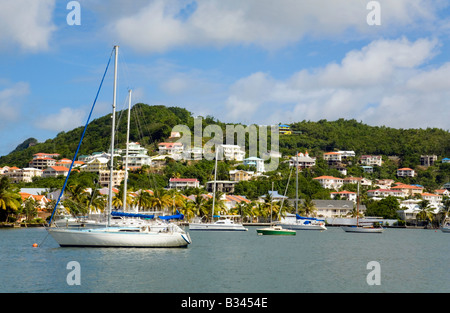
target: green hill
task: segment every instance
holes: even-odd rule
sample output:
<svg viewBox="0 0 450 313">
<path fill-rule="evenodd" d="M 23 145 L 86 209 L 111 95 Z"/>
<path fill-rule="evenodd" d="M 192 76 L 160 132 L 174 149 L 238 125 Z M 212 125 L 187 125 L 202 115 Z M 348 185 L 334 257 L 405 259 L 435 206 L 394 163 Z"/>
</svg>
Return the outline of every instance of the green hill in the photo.
<svg viewBox="0 0 450 313">
<path fill-rule="evenodd" d="M 318 157 L 324 152 L 339 150 L 352 150 L 356 152 L 357 156 L 365 154 L 374 154 L 386 156 L 399 156 L 402 166 L 417 166 L 421 154 L 436 154 L 439 159 L 450 156 L 450 132 L 438 128 L 417 129 L 398 129 L 381 126 L 370 126 L 354 120 L 339 119 L 335 121 L 320 120 L 316 122 L 306 121 L 292 123 L 291 128 L 295 133 L 291 135 L 280 135 L 280 152 L 284 155 L 293 155 L 296 151 L 303 152 L 307 150 L 309 154 Z M 192 113 L 183 108 L 176 107 L 154 106 L 138 103 L 132 107 L 131 115 L 130 140 L 139 142 L 151 151 L 157 150 L 156 144 L 168 138 L 172 129 L 176 125 L 187 125 L 193 131 L 194 119 Z M 26 142 L 13 152 L 0 158 L 0 166 L 10 166 L 25 167 L 32 158 L 33 154 L 40 152 L 53 153 L 59 153 L 62 157 L 72 159 L 84 127 L 80 127 L 67 132 L 61 132 L 54 139 L 49 139 L 42 143 L 37 143 L 33 140 Z M 88 127 L 79 155 L 88 154 L 98 151 L 107 151 L 110 145 L 111 113 L 92 121 Z M 126 136 L 126 110 L 117 112 L 117 121 L 116 147 L 124 147 Z M 203 120 L 203 128 L 210 124 L 218 124 L 223 128 L 225 136 L 225 124 L 207 115 Z"/>
</svg>

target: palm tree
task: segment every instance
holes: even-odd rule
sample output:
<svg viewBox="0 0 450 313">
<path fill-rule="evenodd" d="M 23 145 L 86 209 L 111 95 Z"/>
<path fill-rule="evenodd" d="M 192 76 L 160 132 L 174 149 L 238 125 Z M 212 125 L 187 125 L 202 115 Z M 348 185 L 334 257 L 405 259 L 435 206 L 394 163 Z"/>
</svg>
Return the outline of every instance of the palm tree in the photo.
<svg viewBox="0 0 450 313">
<path fill-rule="evenodd" d="M 173 204 L 172 199 L 170 195 L 166 193 L 163 189 L 157 189 L 151 197 L 151 199 L 152 207 L 160 211 L 162 211 L 166 208 L 170 207 Z"/>
<path fill-rule="evenodd" d="M 422 200 L 419 204 L 419 210 L 420 210 L 416 217 L 419 220 L 432 222 L 433 220 L 433 214 L 432 210 L 433 210 L 429 205 L 429 201 L 427 200 Z"/>
<path fill-rule="evenodd" d="M 208 212 L 206 204 L 207 201 L 201 193 L 199 189 L 198 191 L 194 196 L 193 204 L 195 215 L 200 217 L 203 218 L 204 216 L 208 216 Z"/>
<path fill-rule="evenodd" d="M 195 205 L 193 201 L 184 201 L 180 208 L 179 209 L 180 213 L 184 215 L 187 221 L 190 221 L 194 216 L 195 218 Z"/>
<path fill-rule="evenodd" d="M 10 215 L 16 213 L 20 208 L 21 202 L 22 200 L 17 188 L 11 187 L 9 179 L 7 176 L 2 176 L 0 179 L 0 207 L 5 215 L 5 220 L 8 221 Z"/>
<path fill-rule="evenodd" d="M 303 202 L 300 209 L 307 217 L 314 216 L 316 216 L 317 208 L 316 208 L 314 203 L 311 198 L 312 197 L 306 197 Z"/>
<path fill-rule="evenodd" d="M 138 211 L 140 211 L 142 209 L 147 209 L 151 207 L 151 203 L 152 197 L 150 193 L 146 190 L 141 190 L 137 192 L 137 196 L 134 198 L 134 202 L 133 204 L 138 207 Z"/>
<path fill-rule="evenodd" d="M 118 193 L 114 196 L 113 195 L 112 204 L 113 206 L 117 208 L 122 207 L 123 209 L 124 205 L 123 201 L 124 197 L 124 185 L 120 185 Z M 132 199 L 127 189 L 126 194 L 126 203 L 124 203 L 128 206 L 132 203 Z"/>
</svg>

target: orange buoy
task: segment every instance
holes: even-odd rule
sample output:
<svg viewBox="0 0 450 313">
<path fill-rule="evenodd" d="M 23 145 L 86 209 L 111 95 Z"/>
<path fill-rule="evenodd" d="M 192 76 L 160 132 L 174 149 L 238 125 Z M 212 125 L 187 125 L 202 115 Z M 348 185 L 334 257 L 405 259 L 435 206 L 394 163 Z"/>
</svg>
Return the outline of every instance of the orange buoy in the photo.
<svg viewBox="0 0 450 313">
<path fill-rule="evenodd" d="M 38 245 L 39 244 L 35 243 L 31 246 L 36 247 L 38 247 Z"/>
</svg>

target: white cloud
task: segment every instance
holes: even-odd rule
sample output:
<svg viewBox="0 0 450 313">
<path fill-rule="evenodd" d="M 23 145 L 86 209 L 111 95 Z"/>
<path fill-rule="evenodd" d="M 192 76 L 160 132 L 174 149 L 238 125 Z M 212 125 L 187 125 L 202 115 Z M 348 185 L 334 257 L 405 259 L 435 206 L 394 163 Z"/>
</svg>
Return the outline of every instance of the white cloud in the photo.
<svg viewBox="0 0 450 313">
<path fill-rule="evenodd" d="M 54 131 L 68 131 L 80 126 L 83 126 L 85 123 L 84 119 L 86 118 L 86 111 L 82 109 L 74 109 L 66 107 L 67 108 L 63 108 L 57 113 L 47 115 L 41 118 L 35 122 L 35 126 L 41 129 L 49 130 Z"/>
<path fill-rule="evenodd" d="M 226 102 L 227 117 L 238 122 L 244 117 L 265 124 L 292 121 L 347 118 L 354 118 L 370 124 L 405 128 L 434 127 L 448 128 L 447 117 L 450 113 L 450 88 L 447 77 L 450 77 L 450 62 L 431 69 L 427 64 L 435 55 L 440 42 L 432 39 L 421 39 L 411 42 L 402 38 L 397 40 L 377 40 L 358 50 L 351 51 L 338 63 L 333 63 L 311 70 L 301 70 L 285 80 L 277 80 L 265 73 L 258 72 L 238 80 L 230 89 L 230 94 Z"/>
<path fill-rule="evenodd" d="M 56 29 L 52 22 L 52 15 L 55 4 L 55 0 L 19 0 L 9 1 L 5 0 L 0 2 L 0 46 L 4 49 L 16 46 L 25 51 L 35 52 L 48 49 L 50 39 L 52 34 Z"/>
<path fill-rule="evenodd" d="M 18 82 L 11 86 L 9 86 L 0 91 L 0 124 L 2 128 L 12 123 L 16 122 L 19 118 L 21 114 L 20 110 L 21 106 L 22 99 L 29 94 L 29 84 L 25 82 Z"/>
<path fill-rule="evenodd" d="M 268 0 L 248 0 L 244 1 L 232 0 L 199 0 L 195 1 L 183 0 L 174 0 L 168 1 L 158 0 L 150 1 L 146 6 L 141 0 L 138 11 L 125 10 L 122 16 L 115 12 L 124 7 L 116 0 L 111 8 L 114 12 L 106 23 L 110 36 L 114 36 L 119 41 L 143 52 L 162 52 L 182 46 L 223 46 L 233 44 L 255 44 L 268 49 L 275 49 L 300 40 L 307 36 L 332 39 L 347 40 L 350 32 L 353 39 L 362 36 L 379 36 L 396 34 L 399 30 L 412 31 L 419 28 L 418 24 L 430 28 L 439 26 L 434 24 L 437 11 L 442 3 L 420 0 L 378 0 L 381 4 L 381 26 L 368 26 L 366 19 L 368 12 L 365 1 L 346 1 L 324 0 L 307 1 L 287 0 L 274 1 Z"/>
</svg>

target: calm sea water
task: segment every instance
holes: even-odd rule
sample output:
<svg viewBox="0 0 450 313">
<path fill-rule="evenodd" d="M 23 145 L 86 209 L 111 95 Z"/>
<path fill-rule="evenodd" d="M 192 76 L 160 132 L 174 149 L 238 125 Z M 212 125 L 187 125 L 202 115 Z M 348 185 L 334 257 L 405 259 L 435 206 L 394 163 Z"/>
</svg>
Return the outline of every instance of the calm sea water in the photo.
<svg viewBox="0 0 450 313">
<path fill-rule="evenodd" d="M 334 293 L 363 292 L 450 292 L 450 234 L 432 230 L 410 229 L 388 229 L 382 234 L 358 234 L 346 233 L 339 228 L 330 228 L 326 231 L 297 231 L 297 236 L 257 236 L 256 227 L 250 227 L 248 232 L 189 232 L 193 242 L 187 249 L 125 249 L 103 248 L 62 248 L 41 228 L 0 229 L 0 293 L 21 292 L 46 293 L 98 292 L 107 293 L 117 292 L 204 293 L 313 293 L 330 292 Z M 65 268 L 71 260 L 80 263 L 81 285 L 69 286 L 66 279 L 71 270 Z M 376 260 L 380 265 L 380 285 L 369 285 L 366 280 L 373 268 L 367 269 L 367 263 Z M 40 243 L 46 238 L 41 247 L 33 248 L 32 243 Z"/>
</svg>

